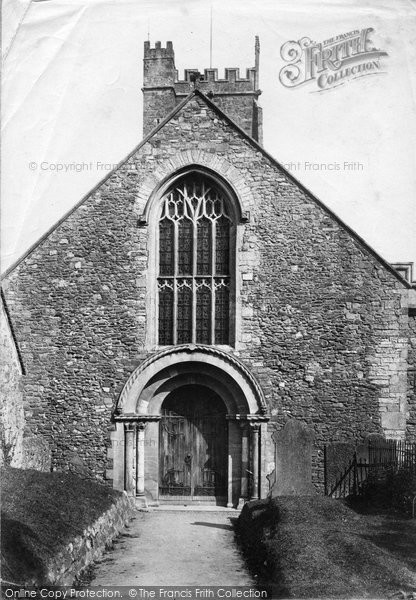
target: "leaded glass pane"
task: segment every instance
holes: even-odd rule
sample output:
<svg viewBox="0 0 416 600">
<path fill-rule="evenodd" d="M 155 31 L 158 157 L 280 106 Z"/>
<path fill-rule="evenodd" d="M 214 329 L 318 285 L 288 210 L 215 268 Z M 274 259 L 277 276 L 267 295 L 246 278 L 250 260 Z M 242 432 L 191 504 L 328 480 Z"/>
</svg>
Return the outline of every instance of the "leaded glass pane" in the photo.
<svg viewBox="0 0 416 600">
<path fill-rule="evenodd" d="M 192 342 L 192 292 L 190 288 L 186 286 L 181 286 L 178 290 L 177 299 L 177 343 L 180 344 Z"/>
<path fill-rule="evenodd" d="M 221 344 L 229 344 L 230 296 L 230 259 L 231 247 L 230 242 L 231 220 L 226 198 L 213 181 L 198 174 L 185 176 L 176 181 L 163 198 L 159 226 L 159 344 L 164 345 L 196 342 L 206 344 L 214 343 Z"/>
<path fill-rule="evenodd" d="M 167 202 L 167 215 L 168 213 L 171 218 L 174 218 L 176 213 L 176 208 L 177 204 L 173 198 L 173 195 Z"/>
<path fill-rule="evenodd" d="M 215 296 L 215 344 L 229 344 L 229 290 L 223 286 L 216 289 Z"/>
<path fill-rule="evenodd" d="M 191 220 L 184 218 L 178 222 L 178 275 L 192 275 L 193 253 L 193 225 Z"/>
<path fill-rule="evenodd" d="M 197 275 L 206 275 L 211 274 L 211 223 L 207 218 L 203 217 L 197 222 Z"/>
<path fill-rule="evenodd" d="M 229 253 L 230 231 L 229 223 L 228 219 L 222 216 L 216 223 L 216 252 L 215 259 L 216 267 L 215 267 L 217 275 L 229 275 Z"/>
<path fill-rule="evenodd" d="M 159 318 L 158 322 L 159 340 L 159 345 L 169 345 L 173 344 L 173 290 L 166 287 L 164 287 L 159 290 Z"/>
<path fill-rule="evenodd" d="M 203 193 L 203 189 L 204 187 L 202 180 L 199 178 L 194 180 L 193 189 L 193 196 L 198 198 L 202 197 Z"/>
<path fill-rule="evenodd" d="M 174 226 L 173 222 L 166 218 L 160 221 L 159 230 L 159 274 L 162 276 L 168 276 L 173 275 L 174 271 Z"/>
<path fill-rule="evenodd" d="M 211 291 L 207 286 L 203 285 L 197 290 L 196 305 L 196 339 L 197 343 L 207 344 L 211 344 Z"/>
</svg>

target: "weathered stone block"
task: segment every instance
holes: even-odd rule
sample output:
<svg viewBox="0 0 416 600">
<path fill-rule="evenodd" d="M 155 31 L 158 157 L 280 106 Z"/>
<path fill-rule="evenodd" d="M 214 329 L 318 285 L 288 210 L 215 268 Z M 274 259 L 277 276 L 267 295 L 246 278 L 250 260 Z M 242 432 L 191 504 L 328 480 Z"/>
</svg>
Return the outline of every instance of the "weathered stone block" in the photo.
<svg viewBox="0 0 416 600">
<path fill-rule="evenodd" d="M 315 493 L 315 489 L 312 484 L 312 453 L 314 437 L 314 431 L 304 423 L 292 419 L 287 421 L 282 430 L 273 433 L 272 438 L 275 444 L 275 480 L 270 492 L 270 496 L 293 495 L 306 495 Z"/>
<path fill-rule="evenodd" d="M 382 413 L 381 417 L 381 421 L 383 429 L 388 430 L 392 430 L 405 431 L 406 427 L 406 414 L 404 413 L 394 412 L 388 411 Z"/>
</svg>

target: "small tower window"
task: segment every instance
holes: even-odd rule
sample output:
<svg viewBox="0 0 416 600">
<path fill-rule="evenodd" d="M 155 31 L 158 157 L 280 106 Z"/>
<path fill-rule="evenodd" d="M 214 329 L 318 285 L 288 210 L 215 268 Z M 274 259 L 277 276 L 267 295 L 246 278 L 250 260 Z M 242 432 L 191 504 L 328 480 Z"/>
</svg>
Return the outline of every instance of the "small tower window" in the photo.
<svg viewBox="0 0 416 600">
<path fill-rule="evenodd" d="M 230 344 L 230 293 L 232 281 L 230 259 L 232 221 L 227 197 L 211 180 L 198 174 L 186 176 L 177 181 L 163 197 L 159 221 L 158 311 L 158 345 L 171 345 L 188 343 L 209 344 Z"/>
</svg>

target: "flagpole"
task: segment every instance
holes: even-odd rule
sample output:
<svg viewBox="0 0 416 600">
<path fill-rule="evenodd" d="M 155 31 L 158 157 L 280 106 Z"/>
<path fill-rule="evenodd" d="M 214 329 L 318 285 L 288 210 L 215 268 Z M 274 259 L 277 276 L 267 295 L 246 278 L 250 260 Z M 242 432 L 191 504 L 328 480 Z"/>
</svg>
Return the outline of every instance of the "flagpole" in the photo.
<svg viewBox="0 0 416 600">
<path fill-rule="evenodd" d="M 212 9 L 212 5 L 211 3 L 210 14 L 210 70 L 212 67 L 212 25 L 213 17 L 212 19 L 213 13 Z"/>
</svg>

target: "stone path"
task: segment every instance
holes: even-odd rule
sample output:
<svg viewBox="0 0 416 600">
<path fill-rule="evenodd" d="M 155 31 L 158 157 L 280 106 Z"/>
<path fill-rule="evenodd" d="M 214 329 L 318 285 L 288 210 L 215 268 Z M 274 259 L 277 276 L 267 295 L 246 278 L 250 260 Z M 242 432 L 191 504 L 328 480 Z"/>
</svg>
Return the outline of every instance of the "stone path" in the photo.
<svg viewBox="0 0 416 600">
<path fill-rule="evenodd" d="M 230 585 L 255 587 L 255 583 L 248 572 L 236 543 L 231 519 L 236 517 L 238 513 L 203 511 L 183 511 L 166 510 L 150 512 L 139 512 L 123 535 L 116 541 L 114 549 L 106 553 L 95 569 L 94 577 L 90 584 L 94 586 L 106 585 L 163 586 L 184 585 L 189 586 Z"/>
</svg>

